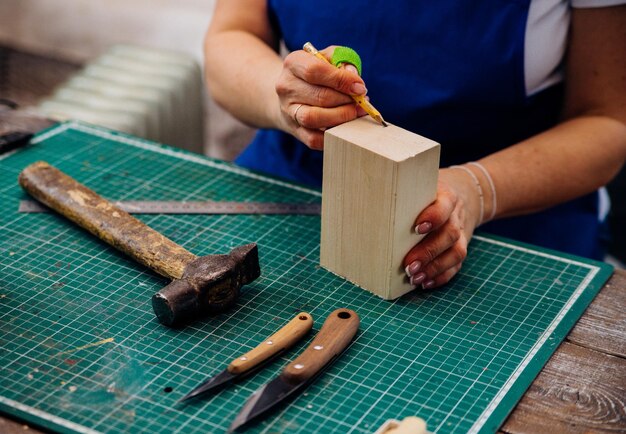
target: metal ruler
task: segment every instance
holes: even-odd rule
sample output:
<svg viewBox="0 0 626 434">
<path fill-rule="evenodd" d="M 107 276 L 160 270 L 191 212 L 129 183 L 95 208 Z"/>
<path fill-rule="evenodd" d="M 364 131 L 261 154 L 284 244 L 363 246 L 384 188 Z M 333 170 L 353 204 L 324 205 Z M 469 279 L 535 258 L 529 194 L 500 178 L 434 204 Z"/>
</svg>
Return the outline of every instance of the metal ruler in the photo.
<svg viewBox="0 0 626 434">
<path fill-rule="evenodd" d="M 321 211 L 321 203 L 292 203 L 258 202 L 200 201 L 111 201 L 118 207 L 131 214 L 269 214 L 285 215 L 289 214 L 306 215 L 319 215 Z M 46 206 L 34 200 L 20 200 L 18 211 L 24 213 L 40 213 L 51 211 Z"/>
</svg>

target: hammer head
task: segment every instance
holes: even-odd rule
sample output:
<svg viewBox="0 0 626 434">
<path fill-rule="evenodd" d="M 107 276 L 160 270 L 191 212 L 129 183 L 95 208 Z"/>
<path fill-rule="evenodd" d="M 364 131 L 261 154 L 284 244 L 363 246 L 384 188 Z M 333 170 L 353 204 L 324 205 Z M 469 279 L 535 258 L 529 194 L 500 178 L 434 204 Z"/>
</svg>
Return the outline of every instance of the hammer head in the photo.
<svg viewBox="0 0 626 434">
<path fill-rule="evenodd" d="M 228 255 L 211 255 L 200 257 L 189 263 L 186 267 L 182 277 L 173 281 L 152 297 L 152 303 L 154 311 L 161 323 L 167 326 L 176 326 L 190 321 L 202 314 L 209 314 L 222 312 L 234 304 L 239 294 L 240 287 L 253 281 L 260 276 L 260 270 L 257 245 L 254 243 L 234 248 Z"/>
</svg>

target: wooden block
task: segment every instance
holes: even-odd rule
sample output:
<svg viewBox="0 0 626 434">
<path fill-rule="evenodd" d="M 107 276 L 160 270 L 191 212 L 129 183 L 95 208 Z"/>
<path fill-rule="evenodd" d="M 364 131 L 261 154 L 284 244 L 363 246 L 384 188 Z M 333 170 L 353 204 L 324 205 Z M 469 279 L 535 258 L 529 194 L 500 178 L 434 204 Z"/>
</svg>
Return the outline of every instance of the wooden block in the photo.
<svg viewBox="0 0 626 434">
<path fill-rule="evenodd" d="M 393 419 L 389 419 L 373 434 L 428 434 L 427 425 L 424 419 L 414 416 L 409 416 L 400 421 Z"/>
<path fill-rule="evenodd" d="M 326 269 L 385 299 L 394 299 L 410 291 L 410 286 L 402 265 L 402 261 L 407 252 L 422 238 L 414 233 L 414 222 L 419 213 L 436 198 L 440 147 L 438 143 L 393 125 L 384 128 L 368 117 L 363 117 L 325 131 L 320 264 Z"/>
</svg>

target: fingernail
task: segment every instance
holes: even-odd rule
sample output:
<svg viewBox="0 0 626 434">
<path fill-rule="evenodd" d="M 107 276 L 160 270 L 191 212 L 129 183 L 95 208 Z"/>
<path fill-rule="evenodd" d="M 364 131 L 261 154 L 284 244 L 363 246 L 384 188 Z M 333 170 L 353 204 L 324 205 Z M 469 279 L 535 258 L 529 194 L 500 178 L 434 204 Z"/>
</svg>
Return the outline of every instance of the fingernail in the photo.
<svg viewBox="0 0 626 434">
<path fill-rule="evenodd" d="M 353 83 L 352 87 L 351 88 L 353 94 L 360 95 L 364 95 L 367 93 L 367 89 L 366 88 L 363 84 L 359 83 Z"/>
<path fill-rule="evenodd" d="M 423 273 L 419 273 L 410 277 L 410 284 L 414 286 L 419 285 L 426 277 L 427 276 Z"/>
<path fill-rule="evenodd" d="M 349 71 L 354 73 L 358 75 L 358 71 L 356 67 L 354 65 L 350 64 L 346 64 L 344 68 Z"/>
<path fill-rule="evenodd" d="M 405 269 L 406 273 L 409 278 L 418 272 L 421 266 L 421 262 L 419 261 L 412 261 Z"/>
<path fill-rule="evenodd" d="M 415 230 L 416 234 L 425 234 L 429 232 L 432 228 L 432 224 L 429 222 L 424 222 L 416 226 Z"/>
<path fill-rule="evenodd" d="M 423 283 L 422 287 L 425 289 L 429 289 L 434 287 L 435 286 L 435 282 L 434 280 L 430 280 L 424 283 Z"/>
</svg>

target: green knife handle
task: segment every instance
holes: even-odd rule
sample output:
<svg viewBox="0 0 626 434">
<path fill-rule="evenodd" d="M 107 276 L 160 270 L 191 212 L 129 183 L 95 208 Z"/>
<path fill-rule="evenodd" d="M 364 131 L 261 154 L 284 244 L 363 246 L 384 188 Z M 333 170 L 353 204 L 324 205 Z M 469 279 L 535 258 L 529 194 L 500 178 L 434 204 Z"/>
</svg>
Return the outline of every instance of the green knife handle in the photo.
<svg viewBox="0 0 626 434">
<path fill-rule="evenodd" d="M 341 353 L 350 343 L 356 334 L 360 323 L 359 316 L 353 311 L 349 309 L 343 308 L 334 311 L 328 316 L 321 329 L 312 342 L 299 356 L 284 369 L 280 376 L 286 381 L 293 384 L 302 382 L 311 378 L 319 371 L 330 361 Z"/>
<path fill-rule="evenodd" d="M 261 343 L 256 347 L 243 355 L 233 360 L 229 365 L 227 369 L 231 374 L 240 374 L 249 370 L 257 366 L 270 358 L 279 352 L 291 347 L 311 330 L 313 323 L 311 315 L 305 312 L 301 312 L 282 328 Z"/>
</svg>

